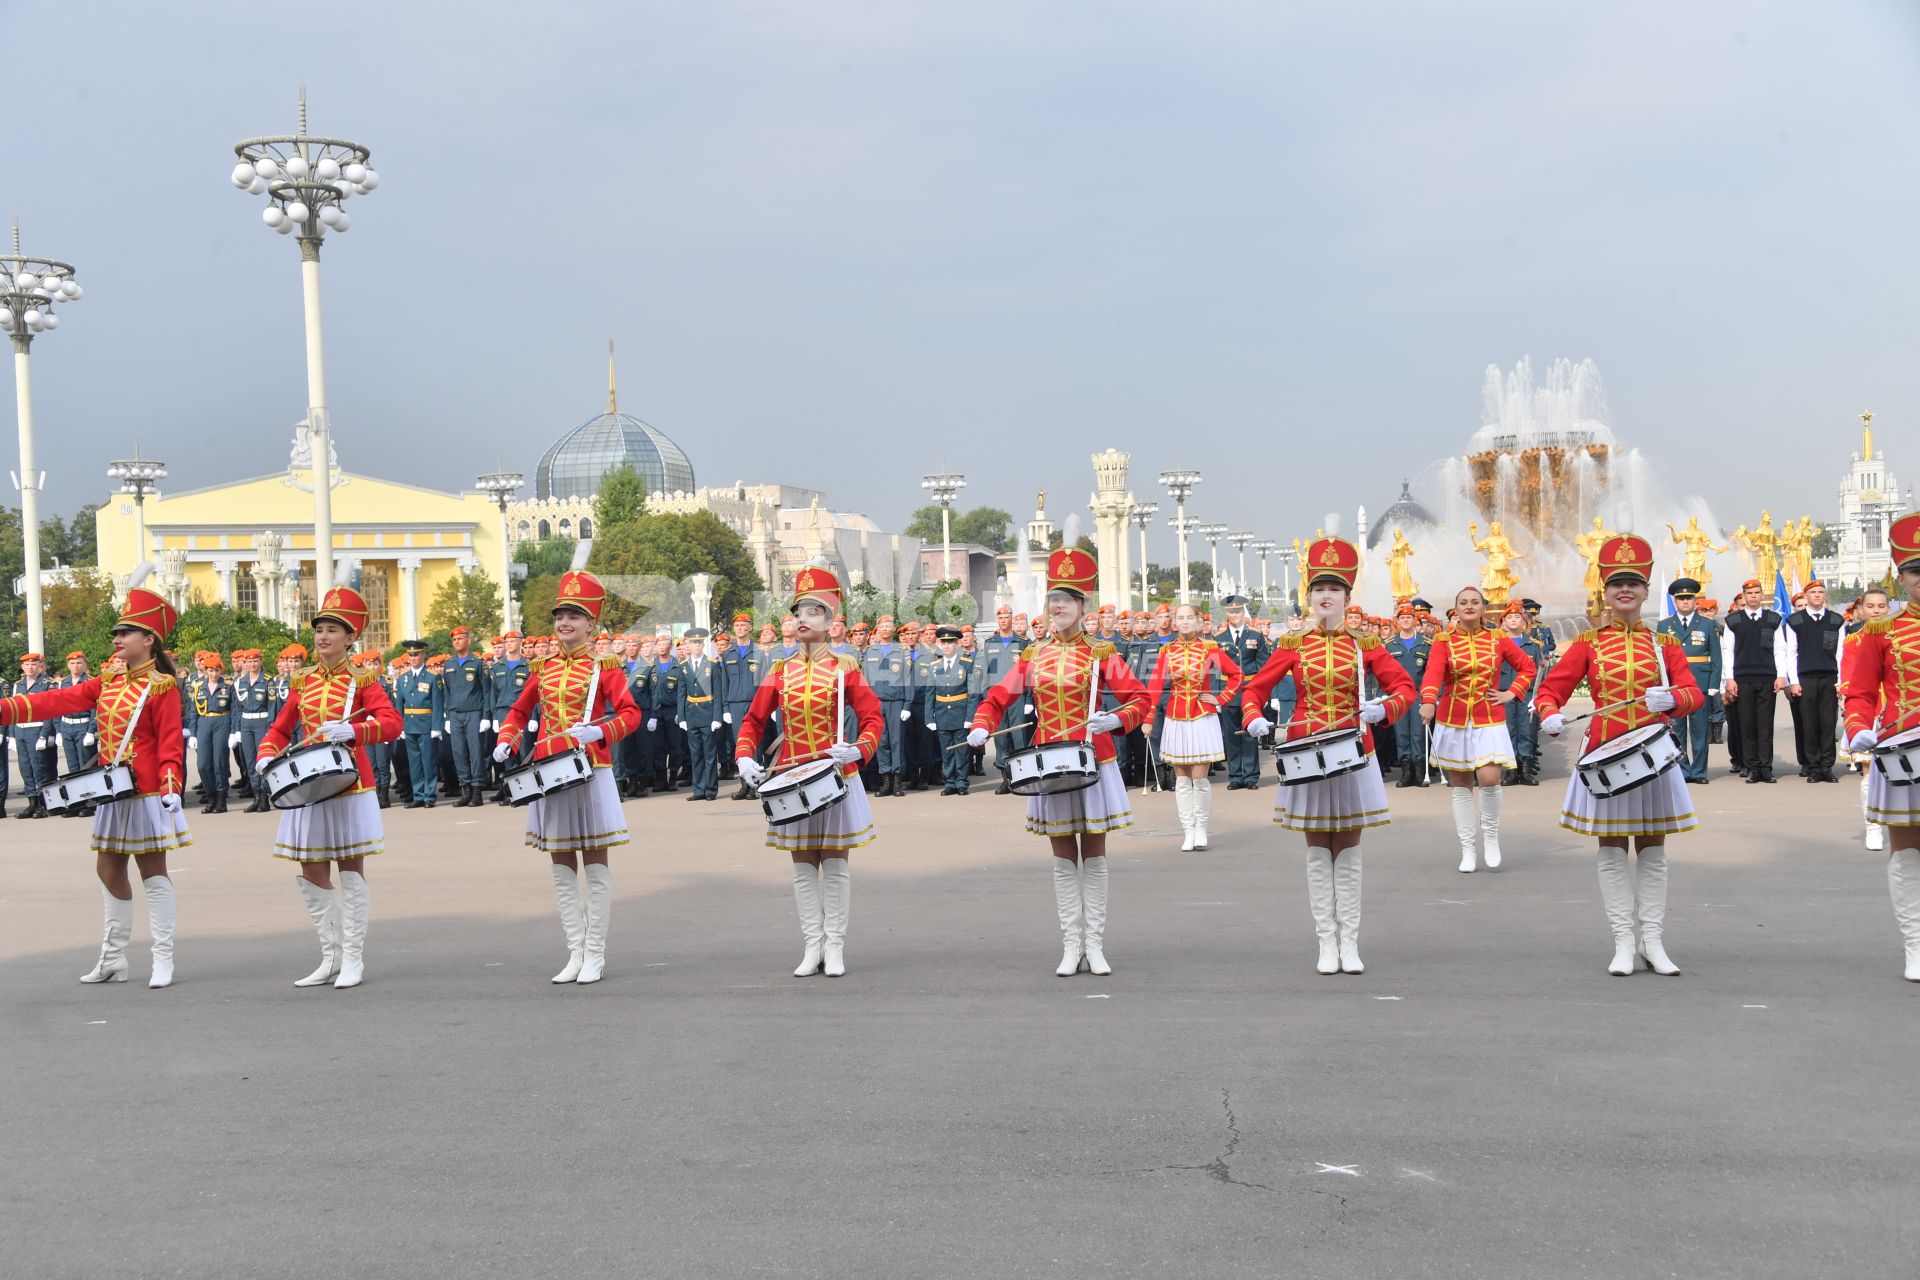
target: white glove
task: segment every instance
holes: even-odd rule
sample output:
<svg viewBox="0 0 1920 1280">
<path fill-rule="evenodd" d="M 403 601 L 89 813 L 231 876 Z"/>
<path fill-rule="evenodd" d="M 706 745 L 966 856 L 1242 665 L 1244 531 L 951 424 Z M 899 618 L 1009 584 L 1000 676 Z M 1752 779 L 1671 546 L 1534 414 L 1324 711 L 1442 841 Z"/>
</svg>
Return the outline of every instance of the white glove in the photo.
<svg viewBox="0 0 1920 1280">
<path fill-rule="evenodd" d="M 1654 687 L 1647 690 L 1643 699 L 1646 706 L 1651 712 L 1660 713 L 1674 710 L 1676 702 L 1670 690 L 1663 687 Z"/>
<path fill-rule="evenodd" d="M 450 734 L 451 730 L 450 719 L 448 720 L 443 720 L 443 730 Z"/>
<path fill-rule="evenodd" d="M 976 727 L 969 733 L 967 741 L 971 748 L 978 749 L 984 746 L 990 736 L 988 730 Z"/>
<path fill-rule="evenodd" d="M 353 741 L 356 735 L 354 726 L 342 721 L 329 721 L 320 725 L 317 730 L 318 736 L 331 743 L 342 744 Z"/>
<path fill-rule="evenodd" d="M 649 732 L 653 732 L 658 730 L 659 721 L 657 717 L 652 717 L 647 720 L 646 727 Z"/>
<path fill-rule="evenodd" d="M 1359 718 L 1362 723 L 1370 725 L 1383 723 L 1386 718 L 1386 711 L 1383 700 L 1376 699 L 1363 702 L 1359 710 Z"/>
<path fill-rule="evenodd" d="M 1095 734 L 1110 734 L 1120 731 L 1122 723 L 1120 717 L 1110 712 L 1103 711 L 1095 713 L 1089 720 L 1088 725 L 1089 731 Z"/>
<path fill-rule="evenodd" d="M 564 732 L 576 742 L 583 745 L 601 741 L 605 738 L 604 730 L 598 724 L 580 723 L 569 728 Z"/>
<path fill-rule="evenodd" d="M 1256 716 L 1252 719 L 1244 722 L 1243 729 L 1248 735 L 1258 738 L 1267 736 L 1272 730 L 1272 724 L 1265 717 Z"/>
<path fill-rule="evenodd" d="M 1551 737 L 1557 737 L 1565 730 L 1566 724 L 1565 718 L 1562 714 L 1556 713 L 1546 717 L 1541 721 L 1540 729 Z"/>
<path fill-rule="evenodd" d="M 1034 707 L 1032 703 L 1028 702 L 1023 705 L 1023 714 L 1032 714 L 1034 710 Z"/>
<path fill-rule="evenodd" d="M 182 807 L 180 796 L 168 792 L 160 797 L 160 803 L 163 811 L 170 814 L 179 813 Z"/>
<path fill-rule="evenodd" d="M 229 734 L 228 744 L 229 748 L 236 747 L 240 744 L 241 736 L 238 732 Z"/>
<path fill-rule="evenodd" d="M 747 787 L 756 788 L 765 777 L 768 771 L 756 760 L 748 755 L 736 759 L 736 766 L 739 777 Z"/>
<path fill-rule="evenodd" d="M 513 747 L 505 742 L 500 742 L 492 753 L 492 759 L 497 763 L 505 763 L 513 753 Z"/>
<path fill-rule="evenodd" d="M 182 729 L 183 740 L 189 743 L 193 742 L 193 732 L 188 729 Z"/>
<path fill-rule="evenodd" d="M 730 712 L 723 712 L 722 721 L 730 726 L 733 722 L 732 717 Z"/>
<path fill-rule="evenodd" d="M 722 726 L 722 721 L 718 720 L 713 720 L 710 725 L 710 731 L 718 732 Z"/>
<path fill-rule="evenodd" d="M 828 748 L 827 757 L 837 764 L 844 765 L 862 763 L 862 754 L 859 748 L 851 744 L 841 743 Z"/>
<path fill-rule="evenodd" d="M 83 746 L 91 746 L 95 744 L 96 738 L 94 734 L 90 733 L 83 736 Z"/>
<path fill-rule="evenodd" d="M 430 736 L 430 740 L 437 741 L 441 739 L 442 735 L 440 731 L 431 731 Z"/>
<path fill-rule="evenodd" d="M 676 721 L 677 727 L 680 728 L 683 732 L 687 730 L 688 726 L 686 720 Z"/>
<path fill-rule="evenodd" d="M 1864 729 L 1853 735 L 1848 744 L 1848 750 L 1852 752 L 1863 752 L 1871 750 L 1877 746 L 1878 741 L 1877 734 L 1871 729 Z"/>
<path fill-rule="evenodd" d="M 39 750 L 47 750 L 51 741 L 48 737 L 43 736 L 38 741 L 36 745 Z"/>
<path fill-rule="evenodd" d="M 939 731 L 938 726 L 930 721 L 927 721 L 925 727 L 931 732 L 938 733 Z"/>
<path fill-rule="evenodd" d="M 493 726 L 493 722 L 484 719 L 478 722 L 478 728 L 479 732 L 484 733 L 492 730 Z"/>
<path fill-rule="evenodd" d="M 911 720 L 911 709 L 903 708 L 900 713 L 900 719 L 903 723 Z"/>
</svg>

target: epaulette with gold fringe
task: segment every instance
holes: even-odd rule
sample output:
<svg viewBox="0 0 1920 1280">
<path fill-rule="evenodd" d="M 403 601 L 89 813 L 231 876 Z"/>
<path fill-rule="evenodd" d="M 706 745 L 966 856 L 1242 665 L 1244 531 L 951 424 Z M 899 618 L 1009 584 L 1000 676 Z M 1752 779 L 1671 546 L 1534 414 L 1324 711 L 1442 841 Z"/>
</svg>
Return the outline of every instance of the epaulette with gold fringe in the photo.
<svg viewBox="0 0 1920 1280">
<path fill-rule="evenodd" d="M 155 694 L 164 694 L 174 689 L 177 685 L 177 680 L 173 677 L 154 669 L 148 676 L 150 691 Z"/>
<path fill-rule="evenodd" d="M 1885 635 L 1890 634 L 1894 620 L 1891 616 L 1866 620 L 1859 629 L 1859 634 L 1874 635 Z"/>
<path fill-rule="evenodd" d="M 1359 648 L 1363 652 L 1383 648 L 1384 642 L 1376 635 L 1368 633 L 1353 635 Z"/>
<path fill-rule="evenodd" d="M 1667 632 L 1656 631 L 1652 633 L 1657 647 L 1671 646 L 1678 643 L 1677 637 Z"/>
<path fill-rule="evenodd" d="M 1598 629 L 1589 629 L 1579 633 L 1574 639 L 1574 643 L 1585 643 L 1591 646 L 1596 642 L 1600 633 Z"/>
<path fill-rule="evenodd" d="M 1272 643 L 1275 650 L 1281 650 L 1298 651 L 1301 646 L 1301 634 L 1289 631 L 1274 639 Z"/>
</svg>

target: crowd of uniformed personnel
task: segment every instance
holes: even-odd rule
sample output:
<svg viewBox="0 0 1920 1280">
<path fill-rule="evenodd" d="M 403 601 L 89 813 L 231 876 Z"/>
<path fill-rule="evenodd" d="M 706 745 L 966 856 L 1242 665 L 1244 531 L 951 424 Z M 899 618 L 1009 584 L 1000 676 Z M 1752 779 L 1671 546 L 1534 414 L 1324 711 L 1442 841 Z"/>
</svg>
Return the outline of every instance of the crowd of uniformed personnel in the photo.
<svg viewBox="0 0 1920 1280">
<path fill-rule="evenodd" d="M 888 797 L 937 788 L 942 795 L 964 795 L 1009 755 L 1029 746 L 1031 705 L 1015 707 L 987 749 L 959 749 L 980 699 L 1011 670 L 1036 633 L 1029 616 L 1002 605 L 989 625 L 947 625 L 890 615 L 832 623 L 833 648 L 855 655 L 885 714 L 885 739 L 863 774 L 870 796 Z M 678 634 L 601 633 L 595 651 L 619 657 L 644 720 L 643 730 L 618 744 L 613 765 L 623 799 L 681 792 L 688 801 L 717 800 L 722 780 L 735 780 L 733 739 L 765 670 L 796 651 L 792 618 L 760 625 L 741 612 L 716 636 L 697 626 Z M 453 630 L 449 653 L 428 655 L 425 641 L 407 640 L 391 662 L 369 651 L 355 661 L 384 668 L 382 684 L 403 719 L 402 739 L 372 749 L 379 805 L 423 808 L 508 803 L 502 777 L 526 759 L 491 760 L 497 727 L 528 680 L 530 663 L 554 651 L 552 639 L 509 631 L 478 650 L 465 627 Z M 290 644 L 275 654 L 271 673 L 262 650 L 198 653 L 180 686 L 182 724 L 203 813 L 226 813 L 230 794 L 247 801 L 246 812 L 268 812 L 272 800 L 255 764 L 260 739 L 285 701 L 289 678 L 309 657 L 303 645 Z M 1676 611 L 1655 625 L 1678 640 L 1709 704 L 1674 725 L 1688 781 L 1707 781 L 1707 746 L 1725 741 L 1724 630 L 1717 602 L 1701 596 L 1699 584 L 1681 578 L 1670 585 Z M 7 728 L 0 756 L 0 817 L 16 770 L 28 805 L 17 817 L 49 817 L 40 789 L 65 772 L 92 764 L 93 724 L 89 713 Z M 1302 629 L 1304 619 L 1258 617 L 1244 597 L 1229 595 L 1204 617 L 1203 628 L 1249 680 L 1265 665 L 1279 632 Z M 1375 633 L 1411 678 L 1420 680 L 1444 619 L 1425 598 L 1399 600 L 1391 618 L 1349 609 L 1348 626 Z M 1091 631 L 1115 647 L 1142 684 L 1149 683 L 1161 648 L 1175 637 L 1171 604 L 1148 611 L 1099 607 Z M 1417 717 L 1405 717 L 1376 742 L 1383 772 L 1397 771 L 1398 787 L 1428 786 L 1425 734 Z M 1161 717 L 1117 740 L 1119 764 L 1128 786 L 1172 787 L 1171 771 L 1158 760 Z M 1555 659 L 1555 640 L 1531 598 L 1508 603 L 1499 625 L 1539 667 L 1536 689 Z M 1262 744 L 1240 730 L 1238 706 L 1221 706 L 1228 790 L 1258 787 Z M 1507 704 L 1508 729 L 1517 758 L 1504 783 L 1537 786 L 1539 729 L 1531 697 Z M 76 651 L 65 658 L 66 675 L 50 677 L 41 654 L 23 656 L 18 681 L 0 680 L 0 696 L 60 688 L 92 678 L 88 657 Z M 1295 695 L 1290 675 L 1275 691 L 1268 718 L 1278 727 L 1291 720 Z M 1825 768 L 1818 743 L 1799 744 L 1803 775 Z M 743 783 L 729 797 L 752 799 Z"/>
</svg>

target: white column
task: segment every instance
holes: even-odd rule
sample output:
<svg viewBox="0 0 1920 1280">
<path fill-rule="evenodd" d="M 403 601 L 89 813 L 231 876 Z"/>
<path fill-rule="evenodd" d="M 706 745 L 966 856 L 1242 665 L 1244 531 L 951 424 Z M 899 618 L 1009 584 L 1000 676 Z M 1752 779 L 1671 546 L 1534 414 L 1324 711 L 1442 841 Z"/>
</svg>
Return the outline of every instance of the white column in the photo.
<svg viewBox="0 0 1920 1280">
<path fill-rule="evenodd" d="M 220 597 L 225 608 L 231 611 L 236 608 L 236 582 L 237 562 L 231 558 L 214 561 L 214 569 L 219 578 Z"/>
<path fill-rule="evenodd" d="M 29 353 L 30 334 L 16 333 L 13 338 L 20 463 L 19 481 L 24 552 L 24 591 L 28 630 L 28 647 L 31 652 L 44 652 L 44 627 L 40 570 L 40 544 L 37 509 L 39 477 L 35 462 Z"/>
<path fill-rule="evenodd" d="M 248 570 L 256 583 L 256 609 L 258 616 L 264 619 L 274 619 L 279 616 L 276 587 L 277 569 L 255 560 Z"/>
<path fill-rule="evenodd" d="M 691 578 L 691 597 L 694 613 L 694 625 L 712 631 L 711 605 L 713 596 L 712 588 L 713 576 L 705 573 L 694 573 Z"/>
<path fill-rule="evenodd" d="M 419 636 L 418 582 L 417 577 L 423 561 L 421 556 L 402 556 L 396 560 L 402 576 L 401 595 L 403 639 L 413 639 Z"/>
<path fill-rule="evenodd" d="M 316 599 L 322 599 L 333 584 L 333 548 L 331 506 L 331 455 L 330 424 L 326 408 L 319 266 L 320 239 L 302 236 L 300 242 L 305 328 L 305 339 L 315 503 Z"/>
</svg>

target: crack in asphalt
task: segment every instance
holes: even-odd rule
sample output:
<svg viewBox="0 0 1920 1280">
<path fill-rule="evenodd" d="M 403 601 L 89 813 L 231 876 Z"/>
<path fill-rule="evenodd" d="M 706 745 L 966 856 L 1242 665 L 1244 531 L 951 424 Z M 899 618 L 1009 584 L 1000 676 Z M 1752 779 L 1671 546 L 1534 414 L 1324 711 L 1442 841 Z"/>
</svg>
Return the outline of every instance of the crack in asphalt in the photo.
<svg viewBox="0 0 1920 1280">
<path fill-rule="evenodd" d="M 1329 1190 L 1307 1187 L 1282 1188 L 1269 1184 L 1245 1180 L 1235 1177 L 1228 1162 L 1236 1153 L 1243 1137 L 1231 1104 L 1230 1091 L 1222 1087 L 1220 1092 L 1226 1127 L 1226 1141 L 1220 1153 L 1207 1163 L 1198 1165 L 1165 1165 L 1145 1168 L 1101 1170 L 1094 1171 L 1095 1176 L 1141 1173 L 1174 1172 L 1202 1172 L 1215 1181 L 1226 1185 L 1248 1189 L 1256 1189 L 1282 1195 L 1294 1190 L 1335 1199 L 1343 1210 L 1349 1205 L 1347 1196 Z"/>
</svg>

